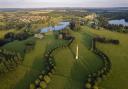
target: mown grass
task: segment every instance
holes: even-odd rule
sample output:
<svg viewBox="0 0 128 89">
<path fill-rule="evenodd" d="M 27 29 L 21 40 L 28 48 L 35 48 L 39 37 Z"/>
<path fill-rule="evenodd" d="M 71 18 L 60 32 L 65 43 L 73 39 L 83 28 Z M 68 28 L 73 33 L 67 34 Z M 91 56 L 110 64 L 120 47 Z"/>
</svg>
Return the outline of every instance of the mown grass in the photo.
<svg viewBox="0 0 128 89">
<path fill-rule="evenodd" d="M 11 71 L 4 75 L 0 76 L 1 81 L 0 82 L 0 86 L 1 86 L 0 88 L 5 89 L 26 89 L 28 88 L 30 83 L 34 81 L 41 72 L 42 71 L 44 67 L 43 62 L 44 62 L 43 57 L 43 55 L 45 51 L 48 44 L 48 43 L 50 44 L 54 41 L 54 37 L 52 36 L 47 36 L 46 38 L 41 40 L 33 38 L 28 39 L 24 41 L 15 41 L 4 46 L 3 48 L 5 48 L 11 50 L 16 50 L 22 53 L 23 53 L 24 45 L 25 47 L 24 43 L 30 40 L 34 40 L 34 39 L 36 40 L 36 44 L 34 49 L 30 52 L 26 54 L 25 53 L 25 57 L 23 63 L 16 68 L 15 70 Z"/>
<path fill-rule="evenodd" d="M 48 89 L 82 89 L 84 86 L 84 84 L 88 74 L 93 72 L 95 71 L 102 66 L 102 61 L 99 59 L 100 58 L 92 53 L 87 45 L 89 41 L 84 39 L 88 38 L 92 39 L 86 35 L 85 36 L 85 32 L 72 32 L 72 36 L 73 34 L 76 38 L 76 39 L 73 43 L 69 48 L 61 48 L 59 49 L 54 53 L 55 57 L 56 67 L 56 72 L 54 76 L 53 74 L 52 80 L 49 86 L 48 85 Z M 77 61 L 75 58 L 76 47 L 77 43 L 79 46 L 79 58 Z"/>
<path fill-rule="evenodd" d="M 128 49 L 127 51 L 128 45 L 128 35 L 126 34 L 114 32 L 112 32 L 105 30 L 94 30 L 90 29 L 90 30 L 86 27 L 85 26 L 84 30 L 87 30 L 90 35 L 91 32 L 94 36 L 94 34 L 97 35 L 104 36 L 108 38 L 117 39 L 121 42 L 120 43 L 119 45 L 105 44 L 97 43 L 97 47 L 107 54 L 110 59 L 112 63 L 112 70 L 110 74 L 107 79 L 101 82 L 100 87 L 101 85 L 100 89 L 128 89 L 127 82 L 128 84 L 128 79 L 127 81 L 128 75 L 128 71 L 127 73 L 128 67 Z"/>
<path fill-rule="evenodd" d="M 5 45 L 3 48 L 5 48 L 9 50 L 14 50 L 21 53 L 23 55 L 24 55 L 24 51 L 23 53 L 25 47 L 25 43 L 32 40 L 35 40 L 36 42 L 35 48 L 30 52 L 26 54 L 25 55 L 23 63 L 16 68 L 15 70 L 11 71 L 8 73 L 4 75 L 0 76 L 1 80 L 0 82 L 0 86 L 3 86 L 0 88 L 5 89 L 27 89 L 29 88 L 29 84 L 35 81 L 44 68 L 44 61 L 43 57 L 46 50 L 50 49 L 51 47 L 56 46 L 65 42 L 66 41 L 56 40 L 51 32 L 45 37 L 45 38 L 41 40 L 37 39 L 36 39 L 32 37 L 26 40 L 22 41 L 15 41 Z"/>
</svg>

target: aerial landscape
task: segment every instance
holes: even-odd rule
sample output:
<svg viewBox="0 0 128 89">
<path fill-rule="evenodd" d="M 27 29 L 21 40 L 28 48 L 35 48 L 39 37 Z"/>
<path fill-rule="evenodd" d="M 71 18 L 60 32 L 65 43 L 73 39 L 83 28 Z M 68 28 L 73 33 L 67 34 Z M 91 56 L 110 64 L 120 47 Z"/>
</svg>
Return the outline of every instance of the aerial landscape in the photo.
<svg viewBox="0 0 128 89">
<path fill-rule="evenodd" d="M 128 0 L 0 0 L 0 89 L 128 89 L 128 51 Z"/>
</svg>

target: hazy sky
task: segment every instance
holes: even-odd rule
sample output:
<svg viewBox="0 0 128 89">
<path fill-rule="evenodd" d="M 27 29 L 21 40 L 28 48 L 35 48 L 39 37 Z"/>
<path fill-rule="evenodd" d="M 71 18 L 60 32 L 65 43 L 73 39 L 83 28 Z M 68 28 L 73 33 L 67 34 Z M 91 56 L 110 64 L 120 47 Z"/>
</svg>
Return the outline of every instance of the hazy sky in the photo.
<svg viewBox="0 0 128 89">
<path fill-rule="evenodd" d="M 128 7 L 128 0 L 0 0 L 0 8 L 33 8 L 38 7 L 36 8 L 47 7 Z"/>
</svg>

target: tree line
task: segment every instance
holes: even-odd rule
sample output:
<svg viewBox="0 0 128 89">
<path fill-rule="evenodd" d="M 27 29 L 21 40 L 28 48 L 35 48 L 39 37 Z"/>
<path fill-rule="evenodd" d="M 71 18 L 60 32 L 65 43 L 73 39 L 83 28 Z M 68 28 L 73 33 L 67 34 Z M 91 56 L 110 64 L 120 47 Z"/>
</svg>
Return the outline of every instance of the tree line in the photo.
<svg viewBox="0 0 128 89">
<path fill-rule="evenodd" d="M 103 62 L 103 66 L 95 71 L 96 72 L 90 73 L 89 73 L 88 77 L 85 83 L 85 89 L 98 89 L 98 86 L 97 86 L 99 82 L 103 79 L 105 79 L 108 74 L 110 73 L 112 65 L 110 60 L 108 56 L 103 52 L 99 50 L 96 46 L 96 44 L 97 40 L 99 42 L 105 43 L 103 42 L 107 43 L 105 42 L 109 43 L 109 41 L 104 38 L 97 37 L 93 37 L 95 38 L 92 38 L 92 47 L 91 48 L 92 52 L 93 52 L 100 57 Z M 111 44 L 111 41 L 110 42 Z"/>
<path fill-rule="evenodd" d="M 45 56 L 44 54 L 45 64 L 45 68 L 35 81 L 34 83 L 31 83 L 29 89 L 46 89 L 48 85 L 51 81 L 51 78 L 54 73 L 55 73 L 56 67 L 54 57 L 52 55 L 53 52 L 57 49 L 62 47 L 63 48 L 70 46 L 74 39 L 74 37 L 69 38 L 71 39 L 66 39 L 69 41 L 65 44 L 62 44 L 54 47 L 46 51 Z"/>
<path fill-rule="evenodd" d="M 16 33 L 16 35 L 14 32 L 10 32 L 6 34 L 5 34 L 4 38 L 1 38 L 0 41 L 0 46 L 2 46 L 6 44 L 7 43 L 11 42 L 15 40 L 21 40 L 19 41 L 24 40 L 33 35 L 34 34 L 31 34 L 27 32 Z"/>
</svg>

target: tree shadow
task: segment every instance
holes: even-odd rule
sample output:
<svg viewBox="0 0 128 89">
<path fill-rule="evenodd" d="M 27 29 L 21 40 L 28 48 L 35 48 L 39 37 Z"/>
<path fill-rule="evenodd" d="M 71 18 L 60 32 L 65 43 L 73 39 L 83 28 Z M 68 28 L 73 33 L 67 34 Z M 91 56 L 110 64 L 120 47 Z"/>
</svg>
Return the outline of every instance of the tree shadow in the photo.
<svg viewBox="0 0 128 89">
<path fill-rule="evenodd" d="M 83 42 L 87 48 L 88 47 L 90 50 L 92 43 L 92 41 L 93 37 L 87 33 L 82 33 L 83 37 Z"/>
<path fill-rule="evenodd" d="M 44 69 L 45 63 L 45 59 L 44 61 L 42 57 L 42 59 L 38 58 L 35 59 L 38 59 L 33 62 L 32 66 L 27 66 L 23 65 L 24 69 L 25 67 L 26 72 L 24 76 L 16 85 L 14 89 L 29 89 L 29 87 L 30 83 L 31 83 L 36 80 L 39 75 L 40 75 L 42 70 Z"/>
</svg>

